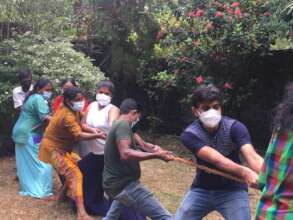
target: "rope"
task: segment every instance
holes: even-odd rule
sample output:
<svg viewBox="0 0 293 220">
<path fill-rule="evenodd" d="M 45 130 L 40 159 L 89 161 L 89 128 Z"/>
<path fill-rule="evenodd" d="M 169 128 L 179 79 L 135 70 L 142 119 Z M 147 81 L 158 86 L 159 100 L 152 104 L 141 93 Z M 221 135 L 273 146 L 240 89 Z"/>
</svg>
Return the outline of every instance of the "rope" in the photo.
<svg viewBox="0 0 293 220">
<path fill-rule="evenodd" d="M 246 183 L 247 182 L 243 179 L 224 172 L 219 170 L 213 169 L 203 165 L 200 165 L 192 161 L 186 160 L 186 159 L 174 156 L 174 161 L 184 164 L 192 166 L 204 171 L 210 174 L 218 175 L 234 181 L 242 183 Z M 250 187 L 255 189 L 259 189 L 257 185 L 258 184 L 251 184 Z"/>
</svg>

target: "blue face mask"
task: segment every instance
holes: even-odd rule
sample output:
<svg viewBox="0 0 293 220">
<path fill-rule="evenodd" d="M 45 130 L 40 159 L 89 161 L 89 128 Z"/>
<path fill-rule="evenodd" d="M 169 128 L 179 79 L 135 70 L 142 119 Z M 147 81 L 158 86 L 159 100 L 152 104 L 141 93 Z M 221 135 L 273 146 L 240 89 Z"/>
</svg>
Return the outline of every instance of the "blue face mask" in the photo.
<svg viewBox="0 0 293 220">
<path fill-rule="evenodd" d="M 41 93 L 43 94 L 42 95 L 45 100 L 50 100 L 52 96 L 52 92 L 45 91 Z"/>
<path fill-rule="evenodd" d="M 73 102 L 71 108 L 73 111 L 80 112 L 83 110 L 85 103 L 85 101 L 80 101 L 76 102 Z"/>
</svg>

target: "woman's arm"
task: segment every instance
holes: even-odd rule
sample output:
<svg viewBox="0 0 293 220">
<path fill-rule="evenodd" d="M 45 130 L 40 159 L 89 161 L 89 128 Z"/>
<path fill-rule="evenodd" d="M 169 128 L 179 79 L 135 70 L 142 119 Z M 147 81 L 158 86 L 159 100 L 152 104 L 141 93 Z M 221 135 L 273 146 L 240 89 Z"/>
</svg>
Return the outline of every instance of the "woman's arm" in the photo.
<svg viewBox="0 0 293 220">
<path fill-rule="evenodd" d="M 105 132 L 97 128 L 92 127 L 90 126 L 86 123 L 88 115 L 88 111 L 87 111 L 84 116 L 83 118 L 82 116 L 81 123 L 81 127 L 83 132 L 85 133 L 98 134 L 98 137 L 96 138 L 105 139 L 106 139 L 106 135 Z M 88 108 L 89 110 L 90 108 L 91 104 Z"/>
<path fill-rule="evenodd" d="M 82 116 L 81 123 L 81 127 L 83 132 L 92 133 L 96 133 L 96 129 L 90 126 L 86 123 L 88 115 L 88 110 L 83 117 Z M 91 106 L 91 105 L 87 108 L 89 109 Z"/>
</svg>

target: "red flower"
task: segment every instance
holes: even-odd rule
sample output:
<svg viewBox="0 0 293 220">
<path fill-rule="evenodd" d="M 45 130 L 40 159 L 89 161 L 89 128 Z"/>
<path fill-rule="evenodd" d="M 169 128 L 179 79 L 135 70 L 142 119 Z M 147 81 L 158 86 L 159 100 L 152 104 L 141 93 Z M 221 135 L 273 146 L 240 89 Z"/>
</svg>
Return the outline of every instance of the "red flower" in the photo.
<svg viewBox="0 0 293 220">
<path fill-rule="evenodd" d="M 242 13 L 240 9 L 238 8 L 237 8 L 234 13 L 234 14 L 239 16 L 243 14 Z"/>
<path fill-rule="evenodd" d="M 198 9 L 195 14 L 196 17 L 200 17 L 204 16 L 204 10 L 200 9 Z"/>
<path fill-rule="evenodd" d="M 218 17 L 222 17 L 223 15 L 224 14 L 220 11 L 216 11 L 215 16 Z"/>
<path fill-rule="evenodd" d="M 204 83 L 204 78 L 200 75 L 195 78 L 196 83 L 200 85 L 200 84 Z"/>
<path fill-rule="evenodd" d="M 267 17 L 270 17 L 271 15 L 272 14 L 268 11 L 266 11 L 263 15 Z"/>
<path fill-rule="evenodd" d="M 239 7 L 240 3 L 238 2 L 233 2 L 231 5 L 231 7 L 235 7 L 233 8 Z"/>
<path fill-rule="evenodd" d="M 227 83 L 224 83 L 223 87 L 226 89 L 233 89 L 233 87 L 231 83 L 225 82 Z"/>
</svg>

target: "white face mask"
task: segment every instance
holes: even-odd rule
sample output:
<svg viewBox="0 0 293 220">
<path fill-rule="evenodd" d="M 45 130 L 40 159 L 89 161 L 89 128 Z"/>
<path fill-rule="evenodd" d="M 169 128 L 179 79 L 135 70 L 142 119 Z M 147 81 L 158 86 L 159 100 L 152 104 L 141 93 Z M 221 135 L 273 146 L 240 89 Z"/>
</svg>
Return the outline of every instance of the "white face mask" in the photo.
<svg viewBox="0 0 293 220">
<path fill-rule="evenodd" d="M 84 107 L 85 103 L 85 101 L 80 101 L 76 102 L 73 102 L 73 105 L 71 107 L 72 110 L 77 112 L 81 112 Z"/>
<path fill-rule="evenodd" d="M 52 92 L 44 91 L 43 90 L 42 95 L 45 100 L 50 100 L 52 96 Z"/>
<path fill-rule="evenodd" d="M 205 126 L 209 128 L 213 128 L 217 126 L 218 126 L 219 123 L 222 117 L 221 114 L 221 112 L 214 109 L 210 109 L 210 110 L 203 112 L 199 115 L 199 119 Z"/>
<path fill-rule="evenodd" d="M 96 96 L 96 99 L 99 105 L 102 106 L 106 106 L 110 104 L 111 102 L 111 97 L 107 95 L 98 93 Z"/>
<path fill-rule="evenodd" d="M 138 118 L 137 117 L 136 121 L 132 122 L 131 127 L 132 128 L 141 120 Z"/>
</svg>

